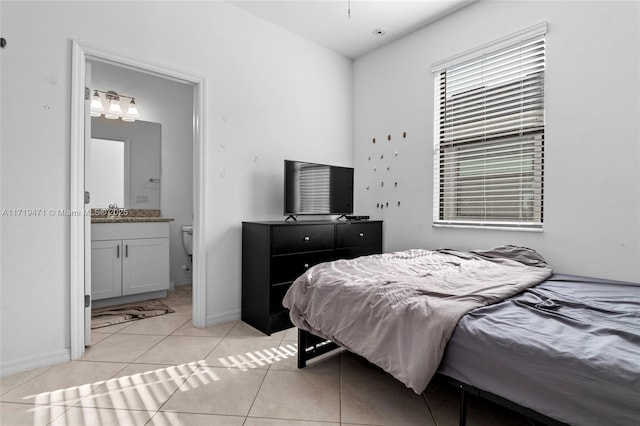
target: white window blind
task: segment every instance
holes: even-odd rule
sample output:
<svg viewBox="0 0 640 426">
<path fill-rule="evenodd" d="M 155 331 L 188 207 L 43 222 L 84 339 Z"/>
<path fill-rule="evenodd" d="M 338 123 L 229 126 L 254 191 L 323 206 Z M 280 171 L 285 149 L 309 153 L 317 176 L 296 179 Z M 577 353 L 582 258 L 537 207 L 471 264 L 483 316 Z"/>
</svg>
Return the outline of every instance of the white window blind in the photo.
<svg viewBox="0 0 640 426">
<path fill-rule="evenodd" d="M 500 47 L 479 52 L 470 59 L 468 53 L 462 62 L 450 63 L 436 71 L 435 80 L 434 196 L 434 225 L 447 225 L 522 228 L 541 228 L 543 220 L 544 119 L 545 30 L 541 29 L 523 39 L 521 35 L 501 40 Z"/>
</svg>

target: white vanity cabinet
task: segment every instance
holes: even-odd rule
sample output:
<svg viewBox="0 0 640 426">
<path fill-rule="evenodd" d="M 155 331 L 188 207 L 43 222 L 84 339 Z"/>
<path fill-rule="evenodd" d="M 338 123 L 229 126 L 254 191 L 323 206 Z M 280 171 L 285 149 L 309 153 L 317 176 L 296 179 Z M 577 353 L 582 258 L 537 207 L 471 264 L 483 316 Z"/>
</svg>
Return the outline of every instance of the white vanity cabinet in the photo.
<svg viewBox="0 0 640 426">
<path fill-rule="evenodd" d="M 121 240 L 108 240 L 104 241 L 92 241 L 91 246 L 91 296 L 92 300 L 96 300 L 121 296 L 122 294 L 122 273 Z"/>
<path fill-rule="evenodd" d="M 101 223 L 92 225 L 92 252 L 91 271 L 92 301 L 96 300 L 169 290 L 169 222 L 137 222 L 135 223 Z"/>
</svg>

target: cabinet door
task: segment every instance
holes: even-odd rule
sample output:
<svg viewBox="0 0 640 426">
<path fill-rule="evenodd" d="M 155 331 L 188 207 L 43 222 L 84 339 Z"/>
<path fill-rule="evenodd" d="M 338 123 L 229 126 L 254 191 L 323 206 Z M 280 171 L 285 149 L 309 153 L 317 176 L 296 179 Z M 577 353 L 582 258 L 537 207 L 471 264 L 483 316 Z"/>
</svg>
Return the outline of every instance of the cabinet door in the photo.
<svg viewBox="0 0 640 426">
<path fill-rule="evenodd" d="M 121 240 L 107 240 L 105 241 L 93 241 L 91 244 L 91 257 L 92 261 L 91 268 L 91 290 L 92 300 L 96 300 L 113 297 L 121 296 L 122 280 L 121 271 L 122 253 Z"/>
<path fill-rule="evenodd" d="M 147 239 L 127 239 L 122 241 L 124 256 L 122 260 L 122 295 L 127 295 L 162 290 L 167 290 L 169 287 L 169 238 L 149 238 Z"/>
</svg>

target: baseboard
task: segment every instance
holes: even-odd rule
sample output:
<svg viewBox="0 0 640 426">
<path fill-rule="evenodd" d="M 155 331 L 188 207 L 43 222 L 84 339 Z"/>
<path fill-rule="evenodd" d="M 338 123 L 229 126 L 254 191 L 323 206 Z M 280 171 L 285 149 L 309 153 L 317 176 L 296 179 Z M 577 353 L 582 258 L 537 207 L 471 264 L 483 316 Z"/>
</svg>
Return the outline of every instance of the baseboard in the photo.
<svg viewBox="0 0 640 426">
<path fill-rule="evenodd" d="M 35 368 L 46 367 L 70 361 L 71 360 L 70 349 L 66 349 L 32 357 L 28 357 L 20 360 L 3 363 L 0 367 L 0 377 L 3 377 L 21 372 L 30 370 Z"/>
<path fill-rule="evenodd" d="M 191 285 L 192 283 L 192 279 L 190 278 L 185 278 L 181 279 L 178 279 L 171 282 L 172 287 L 174 288 L 182 286 Z"/>
<path fill-rule="evenodd" d="M 213 315 L 206 316 L 206 327 L 220 324 L 232 321 L 240 320 L 241 316 L 241 312 L 240 308 L 235 310 L 229 311 Z"/>
<path fill-rule="evenodd" d="M 163 299 L 167 297 L 167 290 L 161 290 L 152 292 L 123 296 L 92 301 L 92 308 L 100 308 L 110 306 L 116 306 L 116 305 L 132 303 L 147 300 L 159 299 Z"/>
</svg>

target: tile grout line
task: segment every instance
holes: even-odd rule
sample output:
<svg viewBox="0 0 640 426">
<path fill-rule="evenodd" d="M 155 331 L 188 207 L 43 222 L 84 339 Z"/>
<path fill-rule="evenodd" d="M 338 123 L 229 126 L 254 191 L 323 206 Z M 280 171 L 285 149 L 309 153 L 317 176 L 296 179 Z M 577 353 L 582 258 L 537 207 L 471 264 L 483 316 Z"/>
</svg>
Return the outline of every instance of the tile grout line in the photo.
<svg viewBox="0 0 640 426">
<path fill-rule="evenodd" d="M 425 395 L 426 390 L 424 391 L 423 391 L 421 397 L 422 395 L 423 400 L 425 403 L 427 407 L 428 411 L 430 415 L 434 426 L 438 426 L 433 412 L 427 399 L 426 394 Z"/>
<path fill-rule="evenodd" d="M 176 388 L 155 411 L 149 419 L 144 425 L 147 425 L 160 413 L 162 409 L 189 379 L 199 370 L 204 366 L 199 364 L 193 369 L 193 370 Z M 223 341 L 224 337 L 223 336 L 215 346 L 203 356 L 204 361 L 218 346 Z M 178 330 L 184 326 L 187 322 L 181 325 L 172 332 L 167 337 L 171 336 Z M 200 337 L 198 336 L 185 336 L 188 337 Z M 192 321 L 192 314 L 189 319 Z M 203 337 L 209 337 L 208 335 Z"/>
<path fill-rule="evenodd" d="M 243 426 L 247 422 L 250 413 L 263 387 L 265 381 L 268 374 L 271 370 L 273 363 L 271 362 L 265 372 L 259 387 L 245 416 L 243 423 Z M 282 346 L 286 333 L 283 334 L 278 343 L 277 342 L 278 348 Z M 229 331 L 230 334 L 231 330 L 236 327 L 235 326 Z M 263 418 L 261 417 L 254 417 L 257 418 Z M 238 321 L 239 324 L 242 321 Z"/>
<path fill-rule="evenodd" d="M 179 391 L 181 386 L 182 386 L 201 369 L 206 368 L 214 368 L 207 365 L 198 364 L 188 376 L 179 384 L 171 395 L 162 403 L 145 424 L 146 425 L 150 424 L 153 418 L 161 412 L 163 407 L 167 404 L 172 397 Z M 236 325 L 234 324 L 220 339 L 213 348 L 204 355 L 203 359 L 206 363 L 206 358 L 219 346 L 231 331 Z M 166 337 L 173 335 L 173 333 L 185 325 L 183 324 Z M 216 336 L 184 336 L 187 337 L 218 337 Z M 187 413 L 190 414 L 198 414 L 196 413 Z"/>
<path fill-rule="evenodd" d="M 339 405 L 338 409 L 339 413 L 339 422 L 341 426 L 343 422 L 342 410 L 343 402 L 343 400 L 342 402 L 343 394 L 343 352 L 342 350 L 339 354 L 339 384 L 338 388 L 339 398 Z"/>
</svg>

